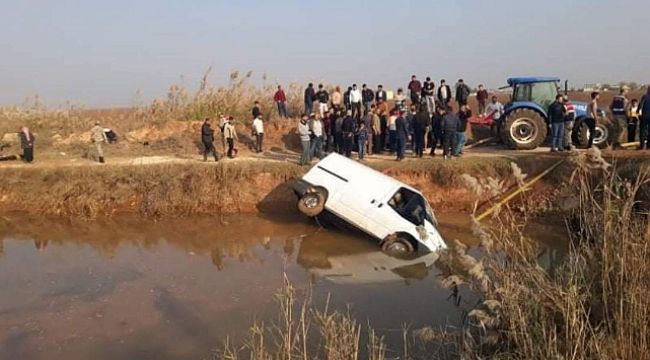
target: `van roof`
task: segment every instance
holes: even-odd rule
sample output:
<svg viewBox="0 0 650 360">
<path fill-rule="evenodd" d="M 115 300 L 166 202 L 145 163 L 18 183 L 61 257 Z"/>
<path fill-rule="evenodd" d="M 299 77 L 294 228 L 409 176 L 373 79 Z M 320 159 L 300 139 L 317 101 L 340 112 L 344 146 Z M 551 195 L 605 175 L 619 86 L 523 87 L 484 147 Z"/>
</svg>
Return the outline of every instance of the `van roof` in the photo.
<svg viewBox="0 0 650 360">
<path fill-rule="evenodd" d="M 416 193 L 421 194 L 419 191 L 385 174 L 356 161 L 348 158 L 337 153 L 332 153 L 315 165 L 316 167 L 320 166 L 330 171 L 335 172 L 345 178 L 350 178 L 363 176 L 367 176 L 369 181 L 372 181 L 374 186 L 378 185 L 390 189 L 401 187 L 406 188 Z M 386 184 L 383 186 L 379 183 Z"/>
</svg>

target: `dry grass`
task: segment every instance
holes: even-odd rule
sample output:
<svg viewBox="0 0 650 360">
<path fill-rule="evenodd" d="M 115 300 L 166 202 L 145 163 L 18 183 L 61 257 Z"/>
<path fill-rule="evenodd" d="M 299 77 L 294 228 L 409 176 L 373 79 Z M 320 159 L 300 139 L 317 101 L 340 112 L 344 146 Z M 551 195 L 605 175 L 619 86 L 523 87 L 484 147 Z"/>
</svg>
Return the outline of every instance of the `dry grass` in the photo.
<svg viewBox="0 0 650 360">
<path fill-rule="evenodd" d="M 469 313 L 464 332 L 457 337 L 462 358 L 533 359 L 647 359 L 650 343 L 650 299 L 646 296 L 650 291 L 650 248 L 648 244 L 650 231 L 646 213 L 640 212 L 637 199 L 650 179 L 650 171 L 642 167 L 634 178 L 623 178 L 594 150 L 585 155 L 575 155 L 572 161 L 576 167 L 569 185 L 579 197 L 579 204 L 567 215 L 567 240 L 571 245 L 568 253 L 553 269 L 544 269 L 538 264 L 539 244 L 531 239 L 535 234 L 525 234 L 526 211 L 516 213 L 505 207 L 493 219 L 495 226 L 489 231 L 477 225 L 475 230 L 481 241 L 481 256 L 470 256 L 465 247 L 458 245 L 447 255 L 447 260 L 457 272 L 445 282 L 451 286 L 466 283 L 484 296 L 482 303 Z"/>
<path fill-rule="evenodd" d="M 229 163 L 225 162 L 216 165 L 208 163 L 108 166 L 87 166 L 56 168 L 25 168 L 18 171 L 10 168 L 0 170 L 3 181 L 0 185 L 0 209 L 23 211 L 35 214 L 92 218 L 111 215 L 121 212 L 132 212 L 151 217 L 175 217 L 196 214 L 210 214 L 248 212 L 253 211 L 258 204 L 275 191 L 280 191 L 278 207 L 288 203 L 294 206 L 293 198 L 285 182 L 300 176 L 303 170 L 295 164 L 272 162 L 247 162 Z"/>
</svg>

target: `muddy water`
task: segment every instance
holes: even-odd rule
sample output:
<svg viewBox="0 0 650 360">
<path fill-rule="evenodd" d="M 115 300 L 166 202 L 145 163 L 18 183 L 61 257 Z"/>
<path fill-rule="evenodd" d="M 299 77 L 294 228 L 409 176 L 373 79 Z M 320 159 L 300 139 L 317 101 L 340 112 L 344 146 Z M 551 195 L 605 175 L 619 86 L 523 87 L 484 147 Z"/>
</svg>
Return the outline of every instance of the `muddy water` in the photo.
<svg viewBox="0 0 650 360">
<path fill-rule="evenodd" d="M 211 351 L 221 345 L 227 335 L 241 336 L 254 319 L 274 320 L 276 308 L 273 298 L 285 275 L 300 289 L 313 288 L 315 303 L 323 303 L 329 293 L 334 306 L 343 309 L 348 303 L 361 323 L 367 321 L 390 337 L 397 338 L 404 323 L 414 328 L 430 325 L 436 327 L 458 324 L 461 319 L 464 299 L 458 307 L 448 292 L 438 286 L 435 254 L 408 261 L 399 261 L 382 254 L 371 240 L 332 229 L 323 229 L 302 217 L 268 218 L 249 216 L 241 217 L 144 222 L 136 218 L 100 223 L 50 221 L 39 219 L 21 220 L 17 217 L 0 220 L 0 359 L 199 359 L 209 357 Z M 465 216 L 441 216 L 443 236 L 473 242 Z"/>
</svg>

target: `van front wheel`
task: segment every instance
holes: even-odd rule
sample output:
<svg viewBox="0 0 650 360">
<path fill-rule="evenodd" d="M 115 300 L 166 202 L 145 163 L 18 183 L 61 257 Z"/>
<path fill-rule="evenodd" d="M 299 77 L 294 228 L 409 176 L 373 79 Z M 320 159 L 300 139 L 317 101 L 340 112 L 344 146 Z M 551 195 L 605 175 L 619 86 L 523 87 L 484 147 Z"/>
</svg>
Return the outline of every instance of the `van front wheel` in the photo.
<svg viewBox="0 0 650 360">
<path fill-rule="evenodd" d="M 319 215 L 323 212 L 325 204 L 325 198 L 324 194 L 320 191 L 316 190 L 305 193 L 298 201 L 298 209 L 304 214 L 310 217 L 314 217 Z"/>
<path fill-rule="evenodd" d="M 415 250 L 413 244 L 407 239 L 398 235 L 395 235 L 390 237 L 383 241 L 381 247 L 383 252 L 392 255 L 403 255 L 412 253 Z"/>
</svg>

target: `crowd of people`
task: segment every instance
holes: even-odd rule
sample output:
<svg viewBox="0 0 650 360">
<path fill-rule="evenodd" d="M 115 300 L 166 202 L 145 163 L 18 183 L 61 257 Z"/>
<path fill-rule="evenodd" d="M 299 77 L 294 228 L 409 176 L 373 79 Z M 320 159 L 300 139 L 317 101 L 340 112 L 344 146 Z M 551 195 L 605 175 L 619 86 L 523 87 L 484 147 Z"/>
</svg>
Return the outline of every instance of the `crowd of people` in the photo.
<svg viewBox="0 0 650 360">
<path fill-rule="evenodd" d="M 400 87 L 392 97 L 393 103 L 389 109 L 389 94 L 380 83 L 374 91 L 364 83 L 360 89 L 355 83 L 342 93 L 338 85 L 330 92 L 320 83 L 317 88 L 310 82 L 304 91 L 304 110 L 297 127 L 302 149 L 299 164 L 308 165 L 313 158 L 322 159 L 325 154 L 335 152 L 350 157 L 356 152 L 359 160 L 363 161 L 366 155 L 387 153 L 395 155 L 398 161 L 404 160 L 407 149 L 411 150 L 414 157 L 422 158 L 426 152 L 435 157 L 437 148 L 441 148 L 444 160 L 460 157 L 467 140 L 466 134 L 472 114 L 468 102 L 473 90 L 460 78 L 452 90 L 443 78 L 438 86 L 428 77 L 421 83 L 414 74 L 407 87 L 408 94 Z M 623 88 L 614 98 L 609 108 L 613 116 L 614 134 L 612 142 L 615 148 L 626 142 L 634 142 L 639 132 L 639 149 L 648 150 L 650 126 L 650 86 L 642 99 L 628 100 L 628 88 Z M 547 111 L 551 134 L 551 152 L 570 150 L 572 146 L 573 117 L 569 115 L 576 111 L 566 96 L 558 95 Z M 504 114 L 504 106 L 480 84 L 475 93 L 479 115 L 492 116 L 497 133 Z M 238 139 L 233 117 L 221 114 L 218 122 L 225 157 L 234 158 L 237 154 L 236 143 Z M 263 153 L 264 123 L 260 103 L 256 100 L 251 111 L 252 119 L 251 134 L 254 139 L 253 152 Z M 210 118 L 205 118 L 201 128 L 201 138 L 204 162 L 210 154 L 217 162 L 220 158 L 215 146 L 215 131 L 212 127 Z M 103 144 L 115 141 L 114 133 L 97 122 L 90 132 L 99 163 L 104 163 Z M 598 117 L 600 93 L 593 92 L 587 108 L 586 123 L 590 131 L 587 148 L 592 146 Z M 34 136 L 26 126 L 19 133 L 24 162 L 31 163 L 34 158 Z M 287 97 L 282 87 L 278 86 L 273 98 L 280 118 L 289 118 Z"/>
</svg>

